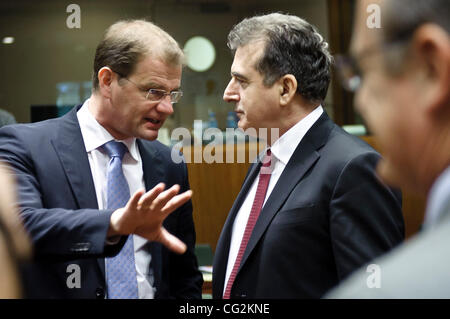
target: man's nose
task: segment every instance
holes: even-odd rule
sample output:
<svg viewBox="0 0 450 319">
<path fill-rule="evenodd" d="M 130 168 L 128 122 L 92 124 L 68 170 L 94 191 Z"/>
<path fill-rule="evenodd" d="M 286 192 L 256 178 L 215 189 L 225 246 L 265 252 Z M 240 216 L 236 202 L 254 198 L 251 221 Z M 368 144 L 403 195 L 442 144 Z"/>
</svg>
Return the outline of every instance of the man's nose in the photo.
<svg viewBox="0 0 450 319">
<path fill-rule="evenodd" d="M 239 96 L 238 92 L 233 83 L 233 78 L 228 84 L 224 92 L 223 99 L 224 101 L 229 102 L 235 102 L 239 100 Z"/>
<path fill-rule="evenodd" d="M 163 99 L 158 103 L 158 108 L 157 106 L 158 111 L 166 114 L 170 115 L 174 112 L 173 108 L 173 104 L 171 103 L 171 99 L 170 95 L 165 95 Z"/>
</svg>

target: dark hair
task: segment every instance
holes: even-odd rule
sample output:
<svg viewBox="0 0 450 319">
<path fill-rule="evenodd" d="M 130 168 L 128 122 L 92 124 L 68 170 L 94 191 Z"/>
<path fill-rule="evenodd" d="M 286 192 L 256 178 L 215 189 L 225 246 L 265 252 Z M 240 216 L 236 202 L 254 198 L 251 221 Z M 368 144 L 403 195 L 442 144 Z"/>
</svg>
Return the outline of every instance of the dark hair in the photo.
<svg viewBox="0 0 450 319">
<path fill-rule="evenodd" d="M 396 0 L 394 1 L 386 1 L 384 4 L 383 19 L 384 23 L 382 31 L 383 38 L 383 42 L 387 44 L 395 44 L 395 50 L 387 50 L 384 54 L 384 65 L 387 72 L 393 75 L 404 73 L 406 66 L 404 62 L 409 52 L 409 46 L 410 40 L 416 29 L 421 25 L 425 23 L 435 23 L 439 25 L 449 32 L 449 17 L 450 0 Z"/>
<path fill-rule="evenodd" d="M 285 74 L 293 74 L 298 82 L 297 92 L 310 102 L 322 102 L 326 96 L 330 80 L 330 68 L 333 60 L 328 50 L 328 45 L 314 27 L 306 21 L 296 16 L 278 13 L 273 13 L 262 16 L 257 16 L 245 19 L 232 28 L 228 36 L 228 45 L 234 53 L 239 47 L 257 40 L 265 40 L 265 49 L 261 58 L 254 67 L 264 76 L 264 85 L 269 86 Z"/>
<path fill-rule="evenodd" d="M 167 63 L 174 65 L 178 65 L 183 64 L 184 55 L 177 42 L 166 32 L 151 22 L 144 20 L 126 20 L 117 22 L 109 27 L 106 31 L 103 39 L 97 47 L 94 60 L 93 81 L 93 89 L 97 90 L 99 85 L 98 78 L 98 71 L 106 65 L 123 77 L 126 77 L 133 73 L 135 66 L 141 58 L 148 55 L 152 55 L 156 58 L 161 58 Z"/>
<path fill-rule="evenodd" d="M 396 0 L 387 2 L 384 20 L 384 37 L 386 42 L 394 41 L 398 39 L 402 39 L 409 38 L 418 27 L 425 23 L 434 23 L 439 25 L 449 33 L 450 31 L 450 0 Z"/>
</svg>

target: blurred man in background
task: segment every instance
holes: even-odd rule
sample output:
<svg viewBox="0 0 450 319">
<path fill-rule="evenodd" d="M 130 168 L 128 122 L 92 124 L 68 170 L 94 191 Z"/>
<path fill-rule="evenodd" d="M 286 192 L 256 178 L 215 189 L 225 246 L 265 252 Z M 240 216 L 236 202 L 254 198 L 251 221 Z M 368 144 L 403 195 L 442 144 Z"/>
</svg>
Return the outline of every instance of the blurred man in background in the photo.
<svg viewBox="0 0 450 319">
<path fill-rule="evenodd" d="M 450 298 L 450 278 L 449 274 L 450 256 L 448 246 L 450 242 L 450 21 L 450 0 L 396 0 L 374 1 L 359 1 L 351 46 L 352 58 L 341 64 L 347 86 L 356 91 L 357 108 L 374 134 L 384 153 L 378 167 L 378 173 L 387 183 L 400 186 L 412 192 L 421 193 L 428 196 L 424 227 L 423 231 L 403 245 L 373 262 L 377 267 L 377 273 L 368 273 L 363 269 L 329 294 L 329 298 Z M 369 29 L 366 24 L 368 5 L 374 3 L 381 6 L 382 29 Z"/>
<path fill-rule="evenodd" d="M 22 285 L 22 281 L 19 264 L 30 257 L 31 247 L 28 235 L 25 231 L 17 210 L 15 194 L 16 188 L 12 177 L 12 173 L 8 167 L 0 163 L 0 254 L 0 299 L 17 298 L 23 297 Z"/>
</svg>

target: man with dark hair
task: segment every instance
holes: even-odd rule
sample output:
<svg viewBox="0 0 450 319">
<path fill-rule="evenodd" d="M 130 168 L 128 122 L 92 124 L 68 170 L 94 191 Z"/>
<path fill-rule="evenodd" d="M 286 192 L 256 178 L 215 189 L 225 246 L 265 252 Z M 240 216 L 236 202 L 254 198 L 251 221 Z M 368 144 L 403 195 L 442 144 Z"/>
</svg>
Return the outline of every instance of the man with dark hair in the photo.
<svg viewBox="0 0 450 319">
<path fill-rule="evenodd" d="M 63 117 L 33 124 L 13 125 L 0 129 L 0 158 L 11 166 L 17 177 L 20 210 L 26 228 L 32 237 L 35 255 L 34 262 L 25 273 L 26 296 L 37 298 L 200 298 L 202 281 L 194 253 L 195 235 L 186 164 L 175 164 L 171 159 L 170 150 L 155 140 L 164 121 L 173 111 L 173 105 L 182 95 L 180 89 L 183 53 L 173 38 L 154 24 L 143 20 L 119 21 L 108 28 L 102 41 L 97 48 L 94 63 L 93 92 L 90 98 Z"/>
<path fill-rule="evenodd" d="M 446 0 L 391 0 L 376 1 L 359 1 L 351 47 L 351 63 L 341 64 L 347 69 L 345 83 L 354 82 L 360 84 L 352 88 L 356 93 L 356 106 L 374 133 L 385 155 L 377 169 L 382 179 L 389 183 L 427 196 L 427 204 L 423 228 L 420 233 L 388 254 L 373 261 L 379 271 L 369 280 L 364 268 L 339 287 L 328 294 L 328 298 L 450 298 L 450 279 L 448 266 L 450 262 L 448 246 L 450 239 L 450 35 L 450 2 Z M 366 9 L 369 4 L 380 5 L 383 25 L 379 30 L 366 28 Z"/>
<path fill-rule="evenodd" d="M 332 60 L 325 41 L 312 25 L 296 16 L 275 13 L 246 19 L 233 28 L 229 35 L 229 47 L 235 53 L 231 71 L 231 79 L 224 93 L 224 100 L 233 103 L 242 129 L 278 131 L 280 135 L 268 133 L 267 148 L 262 158 L 252 165 L 224 226 L 216 249 L 213 267 L 213 298 L 318 298 L 361 265 L 391 249 L 404 239 L 404 230 L 400 194 L 388 188 L 375 177 L 374 168 L 381 156 L 360 139 L 348 134 L 331 121 L 321 106 L 329 85 Z"/>
</svg>

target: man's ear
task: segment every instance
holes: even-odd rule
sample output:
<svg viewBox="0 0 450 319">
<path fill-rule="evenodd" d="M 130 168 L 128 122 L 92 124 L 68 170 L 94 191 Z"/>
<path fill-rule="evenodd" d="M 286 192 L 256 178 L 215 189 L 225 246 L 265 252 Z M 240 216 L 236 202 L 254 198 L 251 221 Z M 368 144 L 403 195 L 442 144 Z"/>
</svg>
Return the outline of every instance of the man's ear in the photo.
<svg viewBox="0 0 450 319">
<path fill-rule="evenodd" d="M 283 106 L 288 104 L 293 98 L 296 92 L 297 88 L 297 81 L 294 75 L 290 74 L 286 74 L 279 80 L 280 90 L 280 104 Z"/>
<path fill-rule="evenodd" d="M 111 94 L 111 85 L 113 81 L 114 76 L 114 72 L 108 67 L 102 67 L 98 72 L 97 77 L 98 75 L 99 87 L 100 92 L 105 98 L 110 98 Z"/>
<path fill-rule="evenodd" d="M 412 45 L 413 55 L 417 60 L 422 70 L 421 90 L 423 95 L 420 99 L 426 110 L 434 114 L 442 114 L 442 111 L 449 113 L 448 109 L 442 109 L 442 107 L 448 108 L 450 97 L 450 39 L 446 31 L 434 24 L 425 24 L 418 29 L 414 35 Z"/>
</svg>

